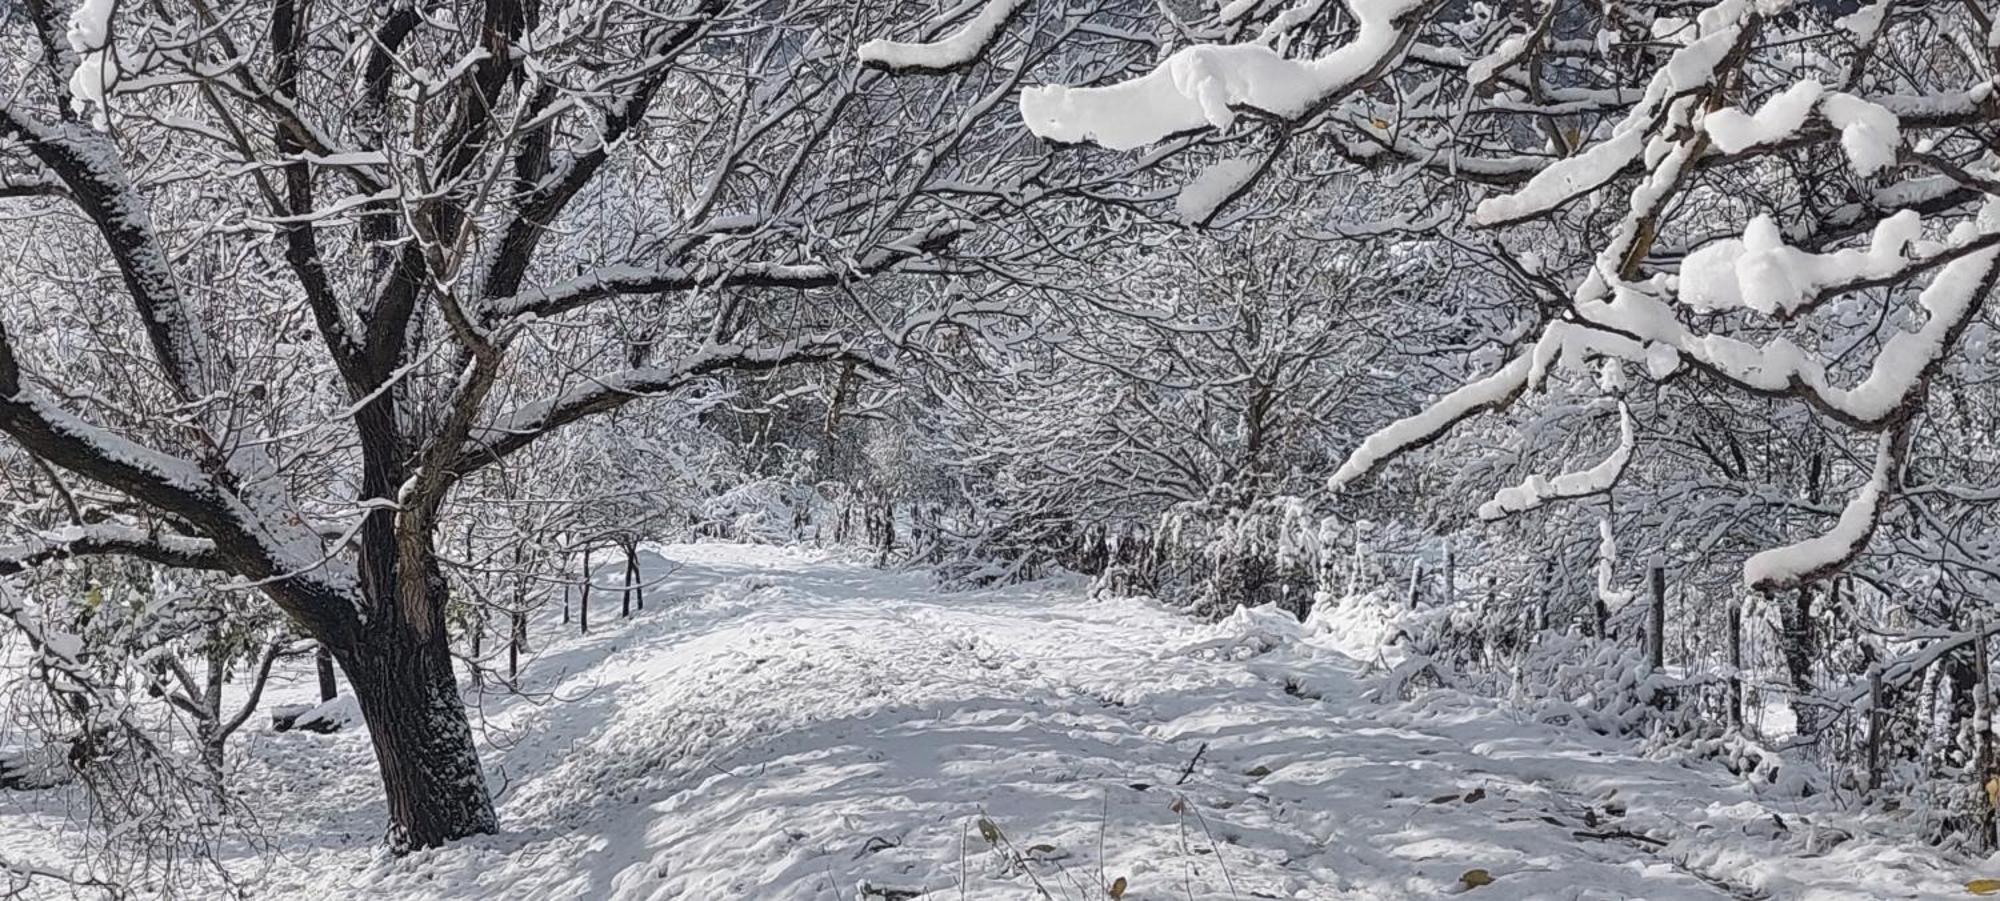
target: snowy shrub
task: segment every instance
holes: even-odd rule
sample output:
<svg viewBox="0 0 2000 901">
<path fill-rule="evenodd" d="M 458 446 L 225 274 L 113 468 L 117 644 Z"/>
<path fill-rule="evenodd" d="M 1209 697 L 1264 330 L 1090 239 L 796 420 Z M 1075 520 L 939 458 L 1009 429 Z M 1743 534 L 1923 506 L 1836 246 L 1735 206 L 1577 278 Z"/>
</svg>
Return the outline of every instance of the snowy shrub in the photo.
<svg viewBox="0 0 2000 901">
<path fill-rule="evenodd" d="M 765 477 L 722 492 L 701 504 L 695 532 L 705 536 L 754 543 L 785 543 L 799 540 L 824 502 L 815 489 Z"/>
<path fill-rule="evenodd" d="M 1327 577 L 1326 534 L 1334 526 L 1314 516 L 1308 502 L 1296 497 L 1245 498 L 1224 487 L 1204 501 L 1178 505 L 1164 513 L 1137 573 L 1122 572 L 1151 594 L 1201 617 L 1214 618 L 1244 607 L 1274 606 L 1289 612 L 1297 620 L 1304 620 Z"/>
</svg>

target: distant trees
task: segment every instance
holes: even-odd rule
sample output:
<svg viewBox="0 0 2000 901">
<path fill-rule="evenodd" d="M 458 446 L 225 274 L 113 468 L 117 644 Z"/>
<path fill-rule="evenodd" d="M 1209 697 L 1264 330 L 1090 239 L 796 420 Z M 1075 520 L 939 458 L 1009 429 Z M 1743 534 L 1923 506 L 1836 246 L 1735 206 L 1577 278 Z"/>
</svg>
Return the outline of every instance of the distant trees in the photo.
<svg viewBox="0 0 2000 901">
<path fill-rule="evenodd" d="M 1357 0 L 1287 11 L 1274 4 L 1234 4 L 1189 30 L 1200 37 L 1142 76 L 1026 89 L 1020 103 L 1026 127 L 1045 138 L 1121 149 L 1169 145 L 1200 133 L 1271 150 L 1225 172 L 1226 192 L 1209 171 L 1180 191 L 1222 196 L 1212 215 L 1251 191 L 1281 154 L 1320 152 L 1360 170 L 1391 172 L 1432 210 L 1418 215 L 1410 203 L 1358 204 L 1337 227 L 1348 231 L 1413 230 L 1504 248 L 1492 257 L 1520 292 L 1525 326 L 1495 369 L 1361 444 L 1331 480 L 1340 489 L 1474 415 L 1503 409 L 1562 370 L 1605 361 L 1656 380 L 1692 379 L 1729 392 L 1797 400 L 1834 427 L 1874 438 L 1839 527 L 1750 561 L 1746 580 L 1777 589 L 1835 572 L 1868 544 L 1937 382 L 1964 361 L 1994 275 L 2000 237 L 1987 206 L 1997 184 L 1986 172 L 1994 58 L 1980 49 L 1992 19 L 1983 5 L 1868 4 L 1838 21 L 1818 6 L 1717 2 L 1686 18 L 1671 4 L 1504 3 L 1468 11 L 1420 0 Z"/>
<path fill-rule="evenodd" d="M 1881 667 L 1889 691 L 1909 691 L 1935 734 L 1967 735 L 1985 702 L 1978 651 L 1996 575 L 1994 547 L 1977 537 L 1994 516 L 1996 446 L 1981 422 L 1995 413 L 1992 297 L 2000 269 L 1996 8 L 1989 3 L 1511 2 L 1465 5 L 1418 0 L 1178 5 L 1152 65 L 1024 88 L 1018 105 L 1026 128 L 1082 159 L 1133 158 L 1196 141 L 1224 162 L 1197 172 L 1152 170 L 1103 193 L 1158 218 L 1223 227 L 1273 193 L 1325 214 L 1323 232 L 1433 249 L 1456 263 L 1440 304 L 1470 293 L 1491 301 L 1454 341 L 1433 345 L 1429 402 L 1389 400 L 1362 415 L 1374 422 L 1328 466 L 1329 505 L 1350 520 L 1371 514 L 1391 464 L 1425 493 L 1411 514 L 1448 532 L 1486 516 L 1476 567 L 1553 627 L 1597 628 L 1604 599 L 1632 592 L 1648 567 L 1672 564 L 1682 619 L 1667 627 L 1676 647 L 1713 659 L 1736 609 L 1801 708 L 1802 742 L 1843 754 L 1825 726 L 1858 710 L 1869 668 Z M 957 39 L 878 63 L 977 68 L 1009 59 L 1009 29 L 971 26 L 1047 4 L 996 0 L 956 13 Z M 1990 774 L 1969 745 L 1931 742 L 1924 772 Z M 1313 189 L 1353 185 L 1351 203 L 1322 207 Z"/>
</svg>

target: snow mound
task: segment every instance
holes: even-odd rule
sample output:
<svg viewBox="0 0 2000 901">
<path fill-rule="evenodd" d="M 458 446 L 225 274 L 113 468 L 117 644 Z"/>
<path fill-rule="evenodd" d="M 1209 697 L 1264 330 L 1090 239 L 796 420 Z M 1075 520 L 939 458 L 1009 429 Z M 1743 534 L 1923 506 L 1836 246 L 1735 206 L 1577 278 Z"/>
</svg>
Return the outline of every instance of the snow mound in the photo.
<svg viewBox="0 0 2000 901">
<path fill-rule="evenodd" d="M 1163 653 L 1168 656 L 1194 657 L 1208 659 L 1243 660 L 1294 644 L 1305 637 L 1305 628 L 1296 617 L 1272 604 L 1265 604 L 1252 607 L 1238 606 L 1229 616 L 1207 627 L 1208 637 L 1169 648 Z"/>
</svg>

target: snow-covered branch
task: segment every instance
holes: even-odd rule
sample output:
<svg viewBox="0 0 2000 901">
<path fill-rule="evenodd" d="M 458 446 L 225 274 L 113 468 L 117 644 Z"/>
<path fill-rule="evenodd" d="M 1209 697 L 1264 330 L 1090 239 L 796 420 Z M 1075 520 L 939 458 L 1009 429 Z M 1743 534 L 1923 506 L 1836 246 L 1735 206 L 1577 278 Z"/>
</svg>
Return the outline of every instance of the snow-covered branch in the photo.
<svg viewBox="0 0 2000 901">
<path fill-rule="evenodd" d="M 1397 421 L 1373 433 L 1354 449 L 1329 480 L 1329 489 L 1338 491 L 1352 484 L 1401 454 L 1420 448 L 1446 434 L 1458 423 L 1477 414 L 1503 409 L 1511 404 L 1527 386 L 1533 363 L 1532 355 L 1520 354 L 1494 373 L 1469 383 L 1447 394 L 1419 413 Z"/>
<path fill-rule="evenodd" d="M 1529 475 L 1518 485 L 1502 489 L 1478 508 L 1477 514 L 1481 519 L 1490 521 L 1537 508 L 1552 501 L 1569 500 L 1604 493 L 1612 489 L 1629 464 L 1635 445 L 1633 426 L 1628 406 L 1621 402 L 1618 407 L 1620 441 L 1611 453 L 1601 461 L 1588 469 L 1560 474 L 1552 478 L 1536 474 Z"/>
<path fill-rule="evenodd" d="M 867 42 L 858 48 L 857 55 L 864 65 L 883 69 L 924 72 L 943 72 L 971 63 L 991 45 L 1008 22 L 1030 0 L 976 0 L 979 4 L 978 11 L 951 33 L 935 40 L 906 42 L 878 38 Z"/>
<path fill-rule="evenodd" d="M 855 349 L 839 336 L 826 335 L 789 341 L 770 346 L 710 345 L 667 366 L 632 368 L 591 378 L 583 385 L 516 409 L 474 430 L 451 468 L 460 477 L 495 462 L 572 422 L 637 401 L 676 390 L 699 378 L 723 372 L 754 372 L 801 364 L 850 361 L 873 368 L 883 365 L 878 359 Z"/>
<path fill-rule="evenodd" d="M 35 535 L 31 543 L 0 548 L 0 575 L 18 573 L 50 561 L 71 557 L 102 555 L 126 556 L 176 568 L 223 570 L 226 565 L 212 541 L 128 526 L 108 524 L 89 524 L 48 531 Z"/>
<path fill-rule="evenodd" d="M 186 305 L 179 286 L 168 267 L 167 253 L 153 232 L 147 204 L 127 179 L 120 163 L 119 150 L 108 135 L 73 124 L 50 125 L 39 121 L 7 99 L 0 97 L 0 135 L 18 140 L 66 186 L 70 198 L 94 223 L 104 239 L 139 314 L 152 348 L 169 382 L 186 400 L 197 397 L 213 387 L 206 335 Z"/>
<path fill-rule="evenodd" d="M 1029 129 L 1043 138 L 1069 143 L 1092 142 L 1114 149 L 1132 149 L 1155 143 L 1173 135 L 1206 127 L 1227 128 L 1235 119 L 1238 107 L 1249 107 L 1283 118 L 1299 118 L 1370 83 L 1396 62 L 1415 35 L 1418 27 L 1441 4 L 1436 0 L 1348 0 L 1358 27 L 1351 41 L 1323 57 L 1296 61 L 1261 43 L 1193 46 L 1176 52 L 1146 76 L 1104 87 L 1045 86 L 1021 92 L 1021 116 Z"/>
<path fill-rule="evenodd" d="M 1880 435 L 1874 468 L 1869 478 L 1843 508 L 1833 528 L 1827 532 L 1786 546 L 1761 551 L 1748 559 L 1743 568 L 1744 582 L 1751 587 L 1763 590 L 1774 590 L 1812 581 L 1837 571 L 1866 548 L 1879 523 L 1886 497 L 1892 489 L 1907 448 L 1908 426 L 1904 425 Z"/>
</svg>

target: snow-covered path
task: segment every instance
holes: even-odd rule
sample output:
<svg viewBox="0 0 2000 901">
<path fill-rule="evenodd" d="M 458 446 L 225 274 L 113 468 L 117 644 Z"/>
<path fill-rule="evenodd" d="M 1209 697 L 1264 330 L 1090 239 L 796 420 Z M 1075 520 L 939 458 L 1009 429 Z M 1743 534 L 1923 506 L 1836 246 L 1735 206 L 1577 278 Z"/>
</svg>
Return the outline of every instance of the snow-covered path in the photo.
<svg viewBox="0 0 2000 901">
<path fill-rule="evenodd" d="M 659 549 L 681 566 L 652 589 L 645 614 L 622 622 L 600 597 L 594 634 L 553 641 L 531 662 L 530 697 L 489 700 L 483 720 L 489 776 L 502 790 L 504 834 L 397 861 L 374 849 L 381 813 L 363 734 L 255 736 L 246 784 L 290 812 L 271 823 L 283 855 L 257 894 L 318 899 L 348 896 L 669 899 L 1103 898 L 1121 876 L 1129 899 L 1404 899 L 1464 891 L 1481 898 L 1937 897 L 1959 894 L 1969 873 L 1923 850 L 1906 850 L 1821 810 L 1763 803 L 1720 767 L 1635 758 L 1630 742 L 1526 722 L 1501 704 L 1443 691 L 1415 704 L 1371 701 L 1363 665 L 1283 618 L 1248 615 L 1207 627 L 1140 600 L 1089 599 L 1071 582 L 968 593 L 939 592 L 924 573 L 884 573 L 832 555 L 774 548 L 700 544 Z M 1494 881 L 1468 888 L 1460 877 L 1478 867 Z"/>
</svg>

